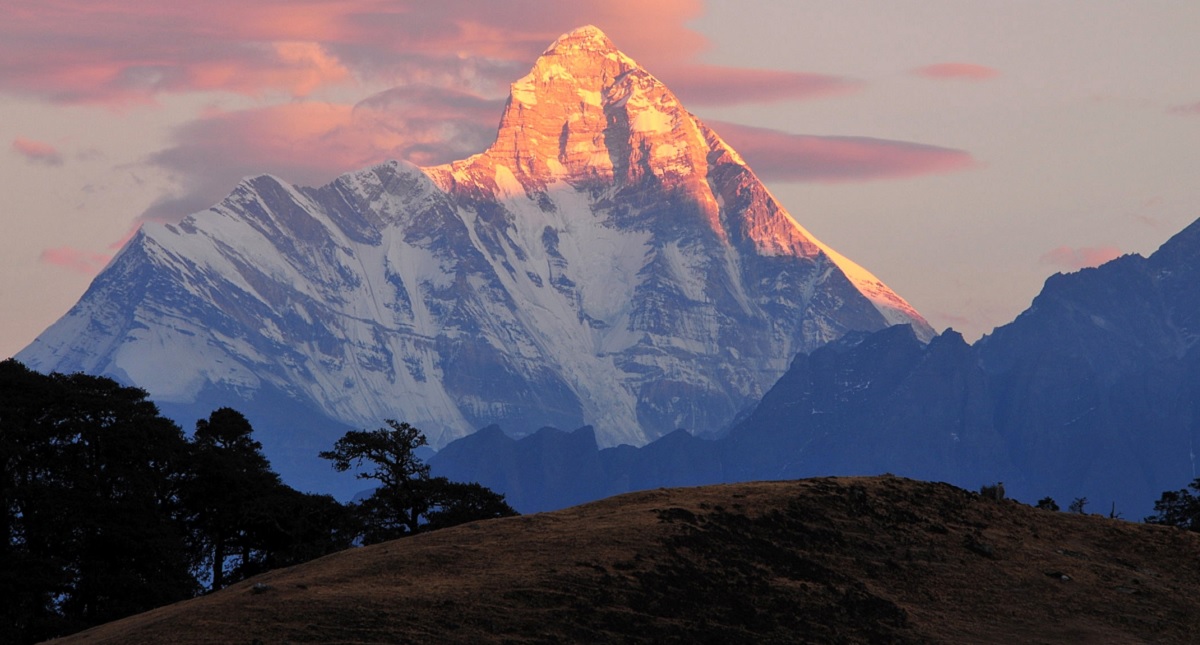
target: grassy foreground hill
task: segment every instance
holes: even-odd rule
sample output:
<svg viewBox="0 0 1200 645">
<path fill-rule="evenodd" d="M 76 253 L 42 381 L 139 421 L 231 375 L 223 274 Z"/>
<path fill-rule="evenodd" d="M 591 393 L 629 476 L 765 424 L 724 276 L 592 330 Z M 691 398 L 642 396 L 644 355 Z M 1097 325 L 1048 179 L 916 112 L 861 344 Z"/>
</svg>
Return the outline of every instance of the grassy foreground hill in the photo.
<svg viewBox="0 0 1200 645">
<path fill-rule="evenodd" d="M 328 556 L 310 563 L 265 574 L 219 592 L 105 625 L 55 642 L 65 643 L 531 643 L 554 642 L 717 643 L 1060 643 L 1192 643 L 1200 632 L 1200 534 L 1097 517 L 1044 511 L 1009 500 L 997 502 L 951 486 L 885 476 L 739 484 L 633 493 L 552 513 L 479 522 Z"/>
</svg>

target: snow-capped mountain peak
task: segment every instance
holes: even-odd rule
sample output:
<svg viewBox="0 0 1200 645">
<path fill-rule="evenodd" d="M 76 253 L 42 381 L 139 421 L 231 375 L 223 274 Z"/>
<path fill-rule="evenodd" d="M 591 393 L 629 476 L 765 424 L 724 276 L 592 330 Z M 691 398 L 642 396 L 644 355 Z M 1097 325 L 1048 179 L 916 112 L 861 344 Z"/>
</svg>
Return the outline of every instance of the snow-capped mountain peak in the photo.
<svg viewBox="0 0 1200 645">
<path fill-rule="evenodd" d="M 846 333 L 908 322 L 925 339 L 933 332 L 919 314 L 874 276 L 813 237 L 779 204 L 738 154 L 684 107 L 669 89 L 592 26 L 559 37 L 513 87 L 493 145 L 464 161 L 422 169 L 398 161 L 354 172 L 320 188 L 296 187 L 266 175 L 243 182 L 224 201 L 175 225 L 147 226 L 96 280 L 78 304 L 17 357 L 36 369 L 106 374 L 147 389 L 157 400 L 204 413 L 220 405 L 264 410 L 254 422 L 287 448 L 304 422 L 371 427 L 390 417 L 422 427 L 437 446 L 494 422 L 520 434 L 548 425 L 570 428 L 591 424 L 601 445 L 641 444 L 681 427 L 703 432 L 719 430 L 775 382 L 797 352 L 811 350 Z M 272 409 L 305 409 L 304 419 L 271 427 Z"/>
<path fill-rule="evenodd" d="M 746 237 L 760 254 L 812 258 L 824 253 L 891 324 L 913 322 L 919 337 L 930 339 L 933 331 L 914 308 L 869 271 L 833 250 L 802 227 L 757 180 L 743 159 L 714 132 L 687 111 L 667 87 L 623 52 L 598 28 L 588 24 L 561 36 L 538 58 L 530 72 L 513 84 L 495 143 L 483 153 L 462 161 L 426 170 L 448 192 L 463 184 L 510 194 L 562 182 L 576 187 L 627 186 L 648 180 L 679 190 L 699 207 L 703 220 L 722 240 Z M 727 175 L 730 171 L 747 176 L 733 185 L 751 184 L 762 207 L 721 214 L 725 196 L 714 190 L 709 159 Z M 728 214 L 743 215 L 730 221 Z"/>
<path fill-rule="evenodd" d="M 435 178 L 444 172 L 458 181 L 467 176 L 490 175 L 493 168 L 503 165 L 520 183 L 544 186 L 560 180 L 576 186 L 592 182 L 637 182 L 647 173 L 667 182 L 705 174 L 704 154 L 709 151 L 703 131 L 668 88 L 621 51 L 596 27 L 583 27 L 561 37 L 536 60 L 529 74 L 513 83 L 495 143 L 481 155 L 434 170 Z"/>
</svg>

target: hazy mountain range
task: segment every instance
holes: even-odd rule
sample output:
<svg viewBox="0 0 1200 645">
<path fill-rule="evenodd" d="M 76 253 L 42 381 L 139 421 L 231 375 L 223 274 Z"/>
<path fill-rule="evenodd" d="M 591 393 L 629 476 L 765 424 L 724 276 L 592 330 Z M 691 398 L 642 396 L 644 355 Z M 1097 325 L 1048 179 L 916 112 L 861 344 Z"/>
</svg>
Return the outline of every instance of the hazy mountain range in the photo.
<svg viewBox="0 0 1200 645">
<path fill-rule="evenodd" d="M 904 325 L 872 333 L 852 333 L 815 351 L 800 354 L 752 413 L 716 442 L 676 433 L 641 448 L 598 449 L 589 427 L 569 433 L 549 429 L 519 442 L 489 430 L 450 444 L 433 459 L 436 471 L 456 477 L 470 477 L 506 493 L 519 509 L 555 508 L 632 489 L 835 474 L 894 474 L 973 487 L 1003 481 L 1010 493 L 1029 503 L 1050 495 L 1062 505 L 1086 496 L 1092 510 L 1138 520 L 1148 514 L 1162 491 L 1180 489 L 1197 476 L 1196 449 L 1200 441 L 1200 239 L 1200 220 L 1175 236 L 1148 258 L 1130 254 L 1095 268 L 1050 277 L 1027 311 L 971 346 L 951 330 L 924 344 Z"/>
</svg>

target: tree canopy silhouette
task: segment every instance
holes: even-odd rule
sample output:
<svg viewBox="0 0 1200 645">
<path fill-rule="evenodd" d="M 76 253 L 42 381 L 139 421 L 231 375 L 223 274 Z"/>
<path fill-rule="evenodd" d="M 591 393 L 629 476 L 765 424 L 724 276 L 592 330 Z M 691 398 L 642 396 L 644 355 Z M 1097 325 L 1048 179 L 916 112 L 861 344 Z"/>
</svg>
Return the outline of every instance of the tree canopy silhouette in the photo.
<svg viewBox="0 0 1200 645">
<path fill-rule="evenodd" d="M 427 442 L 418 429 L 393 421 L 380 430 L 350 432 L 320 456 L 331 459 L 340 472 L 359 466 L 358 476 L 381 484 L 367 500 L 348 508 L 330 497 L 299 492 L 282 483 L 256 441 L 249 420 L 232 408 L 220 408 L 198 422 L 190 439 L 149 400 L 146 392 L 103 377 L 38 373 L 11 359 L 0 362 L 0 600 L 0 643 L 32 644 L 216 589 L 268 569 L 295 564 L 350 546 L 360 539 L 368 543 L 484 518 L 515 514 L 499 495 L 477 484 L 463 484 L 432 476 L 414 451 Z"/>
<path fill-rule="evenodd" d="M 210 584 L 213 589 L 269 568 L 298 563 L 351 545 L 359 530 L 350 511 L 330 497 L 301 493 L 282 484 L 254 439 L 249 422 L 239 413 L 226 407 L 199 421 L 191 442 L 176 424 L 162 416 L 143 390 L 122 386 L 110 379 L 85 375 L 39 374 L 11 359 L 0 362 L 0 600 L 0 643 L 31 643 L 66 634 L 192 596 Z"/>
<path fill-rule="evenodd" d="M 185 505 L 191 513 L 194 538 L 201 549 L 211 586 L 214 590 L 268 569 L 291 564 L 350 546 L 357 531 L 348 511 L 330 497 L 300 493 L 283 484 L 263 453 L 261 444 L 252 438 L 253 427 L 241 413 L 230 408 L 220 408 L 205 419 L 198 420 L 192 442 L 192 466 L 185 491 Z"/>
<path fill-rule="evenodd" d="M 74 631 L 194 595 L 199 585 L 190 573 L 196 556 L 190 545 L 180 495 L 188 460 L 188 446 L 179 427 L 161 416 L 141 389 L 124 387 L 109 379 L 82 374 L 43 376 L 10 359 L 0 363 L 0 593 L 0 642 L 30 642 Z"/>
<path fill-rule="evenodd" d="M 1173 526 L 1192 531 L 1200 531 L 1200 498 L 1189 491 L 1200 493 L 1200 477 L 1190 483 L 1188 488 L 1175 491 L 1164 491 L 1154 506 L 1155 514 L 1144 519 L 1146 523 Z"/>
<path fill-rule="evenodd" d="M 415 451 L 428 443 L 421 431 L 407 423 L 389 419 L 384 427 L 369 431 L 363 430 L 349 431 L 335 443 L 333 449 L 319 453 L 320 457 L 331 461 L 335 471 L 345 472 L 353 466 L 360 469 L 356 476 L 361 479 L 377 481 L 381 485 L 357 505 L 364 525 L 363 541 L 373 543 L 466 522 L 516 514 L 501 495 L 476 483 L 467 484 L 452 482 L 443 477 L 431 477 L 428 465 L 424 464 Z"/>
</svg>

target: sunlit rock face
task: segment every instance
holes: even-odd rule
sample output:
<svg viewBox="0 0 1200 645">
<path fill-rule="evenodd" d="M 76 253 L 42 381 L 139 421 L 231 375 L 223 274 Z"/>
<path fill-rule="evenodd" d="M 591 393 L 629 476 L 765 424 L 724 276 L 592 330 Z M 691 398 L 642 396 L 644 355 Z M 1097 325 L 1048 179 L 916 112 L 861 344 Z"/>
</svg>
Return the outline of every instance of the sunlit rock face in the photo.
<svg viewBox="0 0 1200 645">
<path fill-rule="evenodd" d="M 512 84 L 510 99 L 500 123 L 497 140 L 486 153 L 434 170 L 434 177 L 454 176 L 440 181 L 444 186 L 465 176 L 480 179 L 492 176 L 498 166 L 506 167 L 522 186 L 544 188 L 562 180 L 574 187 L 599 187 L 637 184 L 653 178 L 666 187 L 703 184 L 708 172 L 707 153 L 711 150 L 701 127 L 663 84 L 614 47 L 605 35 L 593 27 L 584 27 L 560 38 L 538 59 L 530 73 Z"/>
<path fill-rule="evenodd" d="M 919 314 L 875 277 L 814 239 L 780 206 L 736 152 L 680 105 L 670 90 L 619 50 L 597 28 L 585 26 L 558 39 L 514 85 L 494 144 L 481 154 L 447 165 L 422 169 L 397 161 L 348 174 L 321 188 L 297 187 L 267 175 L 243 181 L 224 201 L 175 225 L 147 224 L 99 277 L 78 304 L 17 357 L 36 369 L 106 374 L 146 389 L 169 409 L 193 411 L 225 404 L 249 410 L 268 447 L 284 450 L 323 440 L 318 429 L 293 441 L 305 421 L 276 422 L 280 407 L 305 410 L 309 425 L 374 427 L 387 417 L 421 426 L 437 446 L 494 422 L 519 435 L 547 425 L 568 428 L 591 424 L 601 445 L 642 444 L 682 427 L 700 433 L 720 430 L 775 382 L 797 352 L 809 351 L 852 330 L 876 330 L 895 323 L 909 323 L 921 339 L 933 334 Z"/>
</svg>

